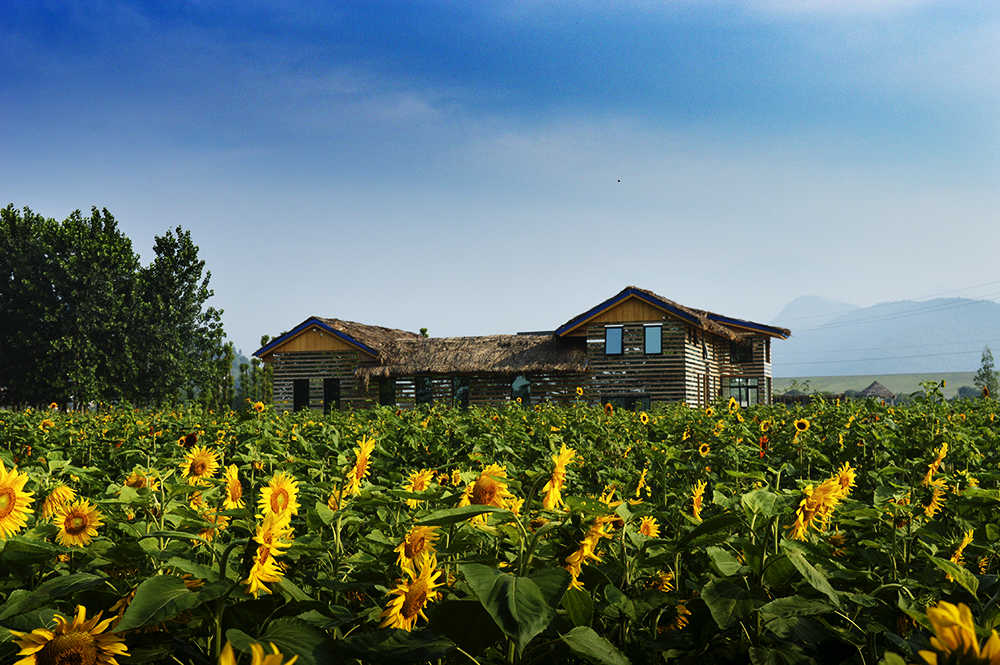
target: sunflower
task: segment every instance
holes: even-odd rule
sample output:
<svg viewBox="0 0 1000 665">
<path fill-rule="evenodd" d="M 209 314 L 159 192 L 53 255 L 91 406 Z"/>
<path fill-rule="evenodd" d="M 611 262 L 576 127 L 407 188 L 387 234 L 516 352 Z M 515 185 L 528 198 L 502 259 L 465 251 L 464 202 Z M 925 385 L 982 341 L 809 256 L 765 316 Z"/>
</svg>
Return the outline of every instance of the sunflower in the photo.
<svg viewBox="0 0 1000 665">
<path fill-rule="evenodd" d="M 97 534 L 97 527 L 103 526 L 101 512 L 86 499 L 80 499 L 71 504 L 64 504 L 58 508 L 53 521 L 59 528 L 56 538 L 59 544 L 65 546 L 78 546 L 83 547 L 89 544 Z"/>
<path fill-rule="evenodd" d="M 351 496 L 359 494 L 361 481 L 370 474 L 369 463 L 369 459 L 374 449 L 374 441 L 363 436 L 357 448 L 355 448 L 356 460 L 354 465 L 348 468 L 346 475 L 347 484 L 346 491 L 347 496 Z"/>
<path fill-rule="evenodd" d="M 50 419 L 44 419 L 39 423 L 39 428 L 42 432 L 46 432 L 50 429 L 54 427 L 55 425 L 54 421 Z"/>
<path fill-rule="evenodd" d="M 267 486 L 261 490 L 261 496 L 258 502 L 259 508 L 265 516 L 270 514 L 279 517 L 290 517 L 297 514 L 300 505 L 297 501 L 298 485 L 294 477 L 282 470 L 273 475 Z"/>
<path fill-rule="evenodd" d="M 935 665 L 939 663 L 983 663 L 987 665 L 997 665 L 1000 661 L 1000 638 L 994 629 L 985 644 L 980 647 L 975 624 L 969 607 L 962 603 L 955 605 L 946 601 L 939 601 L 936 606 L 928 607 L 926 615 L 936 635 L 930 639 L 931 650 L 922 650 L 918 653 L 928 664 Z"/>
<path fill-rule="evenodd" d="M 149 470 L 142 469 L 137 467 L 131 473 L 123 485 L 135 489 L 147 488 L 152 492 L 158 491 L 160 485 L 155 473 Z"/>
<path fill-rule="evenodd" d="M 932 495 L 930 503 L 924 506 L 924 513 L 926 517 L 933 518 L 937 513 L 941 511 L 947 487 L 945 480 L 942 478 L 931 480 L 930 485 Z"/>
<path fill-rule="evenodd" d="M 703 497 L 707 484 L 704 480 L 699 480 L 694 486 L 692 490 L 692 512 L 694 517 L 698 522 L 702 521 L 701 512 L 703 505 Z"/>
<path fill-rule="evenodd" d="M 564 505 L 561 494 L 566 478 L 566 467 L 573 459 L 576 454 L 575 449 L 569 448 L 562 443 L 559 453 L 552 456 L 554 467 L 551 476 L 543 488 L 544 495 L 542 503 L 545 510 L 552 510 Z"/>
<path fill-rule="evenodd" d="M 344 499 L 344 488 L 339 488 L 331 492 L 327 502 L 327 505 L 330 510 L 335 511 L 339 510 L 346 502 Z"/>
<path fill-rule="evenodd" d="M 643 468 L 643 469 L 639 478 L 635 492 L 636 499 L 639 499 L 644 489 L 646 490 L 646 494 L 648 498 L 649 493 L 648 486 L 646 481 L 646 477 L 648 472 L 648 466 Z"/>
<path fill-rule="evenodd" d="M 796 520 L 791 527 L 792 531 L 789 537 L 805 541 L 808 530 L 815 523 L 816 530 L 825 530 L 828 526 L 834 510 L 844 495 L 839 477 L 835 475 L 822 483 L 814 490 L 812 485 L 808 485 L 803 491 L 803 497 L 796 512 Z"/>
<path fill-rule="evenodd" d="M 794 421 L 794 427 L 798 433 L 805 432 L 810 428 L 810 421 L 804 418 L 801 418 Z"/>
<path fill-rule="evenodd" d="M 740 405 L 734 397 L 730 397 L 728 404 L 728 412 L 733 413 L 740 410 Z"/>
<path fill-rule="evenodd" d="M 658 522 L 654 517 L 645 516 L 641 518 L 638 530 L 640 534 L 650 537 L 655 538 L 659 537 L 660 529 Z"/>
<path fill-rule="evenodd" d="M 459 507 L 470 505 L 486 505 L 501 508 L 509 508 L 509 501 L 515 498 L 509 493 L 507 483 L 501 482 L 507 478 L 505 467 L 495 464 L 491 464 L 483 470 L 475 482 L 468 485 L 459 502 Z"/>
<path fill-rule="evenodd" d="M 404 490 L 410 492 L 422 492 L 428 489 L 434 477 L 434 472 L 426 469 L 425 470 L 410 472 L 408 479 L 403 485 Z M 409 508 L 416 508 L 424 502 L 416 499 L 407 499 L 406 502 Z"/>
<path fill-rule="evenodd" d="M 258 543 L 258 547 L 253 559 L 253 565 L 247 579 L 243 582 L 248 585 L 247 593 L 257 596 L 261 591 L 270 594 L 270 590 L 266 587 L 264 583 L 275 583 L 283 574 L 281 569 L 274 557 L 284 554 L 291 545 L 292 529 L 287 525 L 290 515 L 278 516 L 273 513 L 268 513 L 257 527 L 254 541 Z"/>
<path fill-rule="evenodd" d="M 252 410 L 256 413 L 262 413 L 265 409 L 265 405 L 259 401 L 252 404 Z"/>
<path fill-rule="evenodd" d="M 974 530 L 967 530 L 963 536 L 963 538 L 954 554 L 952 555 L 951 560 L 954 563 L 960 566 L 964 566 L 964 556 L 963 556 L 965 548 L 971 543 L 974 537 Z"/>
<path fill-rule="evenodd" d="M 15 466 L 8 472 L 0 460 L 0 540 L 5 541 L 9 535 L 13 535 L 26 526 L 26 516 L 35 512 L 28 507 L 33 501 L 33 493 L 23 491 L 28 478 L 27 474 L 18 472 Z"/>
<path fill-rule="evenodd" d="M 583 388 L 578 386 L 576 389 L 576 394 L 578 397 L 582 397 L 584 393 L 584 389 Z"/>
<path fill-rule="evenodd" d="M 412 574 L 416 573 L 418 563 L 426 556 L 434 555 L 436 551 L 434 546 L 439 536 L 437 532 L 439 527 L 433 526 L 413 526 L 408 532 L 402 542 L 393 550 L 398 554 L 397 563 L 402 569 Z"/>
<path fill-rule="evenodd" d="M 640 422 L 644 425 L 648 425 L 649 421 L 649 417 L 645 412 L 641 412 L 643 413 L 640 413 Z"/>
<path fill-rule="evenodd" d="M 243 492 L 243 488 L 238 476 L 238 469 L 236 465 L 230 465 L 225 471 L 224 476 L 226 491 L 223 500 L 223 506 L 225 510 L 237 509 L 245 507 L 242 498 Z"/>
<path fill-rule="evenodd" d="M 46 520 L 51 519 L 56 513 L 61 506 L 71 503 L 76 499 L 76 492 L 68 486 L 61 484 L 53 489 L 43 504 L 41 517 Z"/>
<path fill-rule="evenodd" d="M 614 407 L 611 403 L 607 403 L 604 407 L 606 415 L 609 417 L 613 415 L 614 411 Z"/>
<path fill-rule="evenodd" d="M 710 418 L 714 416 L 714 409 L 711 407 L 706 407 L 704 411 L 705 415 Z"/>
<path fill-rule="evenodd" d="M 583 589 L 583 585 L 578 578 L 582 571 L 582 566 L 589 561 L 602 562 L 601 555 L 596 551 L 601 538 L 610 538 L 612 534 L 605 527 L 618 516 L 612 515 L 596 517 L 581 541 L 577 549 L 564 559 L 564 568 L 572 575 L 571 588 Z"/>
<path fill-rule="evenodd" d="M 205 479 L 213 477 L 219 468 L 218 453 L 203 446 L 194 446 L 185 456 L 184 460 L 180 465 L 183 475 L 187 477 L 188 484 L 208 484 Z"/>
<path fill-rule="evenodd" d="M 948 451 L 948 442 L 943 442 L 937 453 L 936 458 L 932 463 L 928 465 L 928 470 L 921 483 L 926 486 L 930 486 L 933 475 L 937 473 Z"/>
<path fill-rule="evenodd" d="M 856 471 L 851 467 L 849 462 L 845 462 L 838 471 L 837 478 L 843 493 L 845 497 L 856 484 Z"/>
<path fill-rule="evenodd" d="M 104 633 L 115 617 L 100 621 L 102 611 L 87 621 L 85 607 L 79 604 L 72 622 L 57 614 L 53 617 L 56 623 L 52 630 L 40 628 L 28 633 L 11 630 L 14 640 L 21 648 L 19 655 L 24 657 L 15 665 L 118 665 L 117 656 L 128 656 L 127 647 L 116 633 Z"/>
<path fill-rule="evenodd" d="M 710 447 L 708 443 L 700 443 L 698 450 L 699 454 L 703 457 L 708 455 L 710 451 Z"/>
<path fill-rule="evenodd" d="M 674 580 L 674 573 L 669 571 L 665 572 L 660 571 L 652 582 L 651 587 L 663 592 L 671 592 L 674 588 L 673 582 Z"/>
<path fill-rule="evenodd" d="M 272 651 L 272 654 L 266 654 L 264 647 L 258 643 L 252 643 L 250 647 L 252 654 L 252 658 L 251 665 L 292 665 L 296 662 L 298 655 L 294 656 L 287 661 L 283 661 L 283 655 L 273 643 L 269 643 Z M 218 665 L 237 665 L 237 659 L 233 651 L 231 644 L 227 641 L 219 655 Z"/>
<path fill-rule="evenodd" d="M 442 585 L 435 583 L 442 571 L 435 570 L 437 565 L 436 557 L 432 555 L 423 559 L 420 566 L 419 574 L 407 570 L 410 581 L 400 581 L 395 588 L 389 591 L 386 595 L 393 596 L 385 610 L 378 617 L 383 619 L 380 627 L 399 628 L 411 632 L 418 617 L 422 617 L 427 620 L 424 610 L 428 602 L 437 600 L 441 595 L 437 588 Z"/>
</svg>

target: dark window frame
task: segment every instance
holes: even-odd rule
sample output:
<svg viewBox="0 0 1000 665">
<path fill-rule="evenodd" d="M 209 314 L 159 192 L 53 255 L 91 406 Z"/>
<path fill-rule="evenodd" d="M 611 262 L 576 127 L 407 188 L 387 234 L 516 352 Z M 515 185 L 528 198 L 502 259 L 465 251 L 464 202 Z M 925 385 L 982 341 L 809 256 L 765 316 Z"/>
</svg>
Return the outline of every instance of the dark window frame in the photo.
<svg viewBox="0 0 1000 665">
<path fill-rule="evenodd" d="M 379 404 L 382 406 L 396 406 L 396 378 L 388 377 L 379 379 Z"/>
<path fill-rule="evenodd" d="M 468 376 L 454 376 L 452 383 L 453 406 L 464 410 L 469 408 L 470 404 L 470 393 L 471 395 L 470 381 Z"/>
<path fill-rule="evenodd" d="M 428 404 L 433 404 L 434 400 L 434 388 L 431 376 L 416 376 L 414 382 L 414 395 L 415 405 Z"/>
<path fill-rule="evenodd" d="M 311 388 L 309 379 L 300 379 L 292 379 L 292 411 L 294 412 L 310 409 L 310 392 Z"/>
<path fill-rule="evenodd" d="M 662 355 L 663 351 L 663 325 L 658 323 L 656 324 L 644 324 L 644 330 L 643 347 L 645 355 Z M 656 350 L 650 350 L 650 331 L 655 329 L 657 333 L 655 337 L 656 345 Z"/>
<path fill-rule="evenodd" d="M 734 398 L 743 407 L 764 403 L 761 399 L 761 384 L 760 377 L 754 376 L 726 376 L 721 378 L 721 396 L 723 399 Z M 751 400 L 751 393 L 754 395 Z"/>
<path fill-rule="evenodd" d="M 624 351 L 624 326 L 619 325 L 617 326 L 606 326 L 604 330 L 605 335 L 604 346 L 604 351 L 605 355 L 623 355 Z M 616 345 L 617 350 L 613 350 L 613 337 L 609 334 L 613 332 L 617 333 Z"/>
<path fill-rule="evenodd" d="M 731 364 L 741 364 L 752 363 L 754 358 L 754 345 L 752 341 L 745 343 L 730 341 L 730 360 Z"/>
<path fill-rule="evenodd" d="M 341 403 L 341 382 L 339 378 L 335 377 L 323 378 L 323 410 L 325 415 L 332 410 L 339 411 Z"/>
</svg>

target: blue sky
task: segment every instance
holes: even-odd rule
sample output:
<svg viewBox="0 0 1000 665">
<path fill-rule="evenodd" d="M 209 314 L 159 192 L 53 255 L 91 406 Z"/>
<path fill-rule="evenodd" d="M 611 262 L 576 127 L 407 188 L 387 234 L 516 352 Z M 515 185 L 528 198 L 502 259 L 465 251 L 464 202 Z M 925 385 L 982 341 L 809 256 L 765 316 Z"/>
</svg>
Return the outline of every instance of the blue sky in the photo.
<svg viewBox="0 0 1000 665">
<path fill-rule="evenodd" d="M 316 314 L 449 336 L 552 329 L 632 284 L 689 306 L 768 323 L 794 297 L 809 294 L 864 305 L 943 294 L 996 299 L 998 278 L 994 249 L 1000 244 L 1000 9 L 992 2 L 817 0 L 571 2 L 337 2 L 323 8 L 295 1 L 5 2 L 0 21 L 0 205 L 11 203 L 59 219 L 94 206 L 109 208 L 146 262 L 155 236 L 178 224 L 190 229 L 212 274 L 211 284 L 230 339 L 248 355 L 264 334 L 275 335 Z"/>
</svg>

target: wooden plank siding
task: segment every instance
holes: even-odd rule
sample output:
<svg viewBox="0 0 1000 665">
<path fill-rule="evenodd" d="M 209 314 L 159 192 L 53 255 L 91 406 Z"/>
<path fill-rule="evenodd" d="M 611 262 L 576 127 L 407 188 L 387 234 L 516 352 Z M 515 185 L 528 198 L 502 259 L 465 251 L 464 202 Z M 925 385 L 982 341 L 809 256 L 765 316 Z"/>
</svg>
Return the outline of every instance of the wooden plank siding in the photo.
<svg viewBox="0 0 1000 665">
<path fill-rule="evenodd" d="M 685 328 L 678 320 L 671 318 L 663 321 L 662 316 L 655 321 L 662 323 L 661 353 L 647 355 L 644 351 L 645 335 L 643 321 L 623 323 L 623 342 L 621 355 L 605 355 L 605 324 L 594 321 L 587 326 L 588 369 L 592 372 L 587 395 L 599 397 L 601 403 L 612 397 L 648 397 L 651 402 L 674 402 L 686 400 L 684 347 Z"/>
<path fill-rule="evenodd" d="M 588 374 L 569 373 L 565 374 L 524 373 L 525 378 L 530 382 L 530 399 L 528 405 L 549 402 L 568 405 L 577 400 L 576 387 L 587 387 L 590 378 Z M 512 400 L 512 383 L 519 375 L 457 375 L 469 380 L 469 405 L 484 406 L 501 404 Z M 454 375 L 428 375 L 431 380 L 433 400 L 445 404 L 454 404 Z M 408 376 L 395 378 L 396 392 L 396 405 L 401 408 L 414 408 L 416 404 L 416 377 Z"/>
<path fill-rule="evenodd" d="M 352 348 L 346 351 L 327 351 L 274 353 L 269 360 L 273 368 L 274 406 L 279 411 L 290 411 L 293 407 L 293 387 L 295 379 L 306 379 L 310 380 L 309 393 L 309 408 L 323 411 L 323 378 L 340 378 L 340 408 L 367 408 L 378 404 L 378 385 L 370 386 L 366 389 L 353 373 L 361 356 L 369 357 Z"/>
<path fill-rule="evenodd" d="M 706 406 L 722 397 L 722 379 L 729 377 L 758 378 L 760 403 L 771 403 L 771 363 L 767 362 L 770 340 L 763 334 L 752 339 L 753 349 L 752 361 L 743 363 L 733 363 L 731 356 L 731 341 L 688 326 L 685 350 L 686 375 L 685 380 L 686 402 L 693 406 Z"/>
</svg>

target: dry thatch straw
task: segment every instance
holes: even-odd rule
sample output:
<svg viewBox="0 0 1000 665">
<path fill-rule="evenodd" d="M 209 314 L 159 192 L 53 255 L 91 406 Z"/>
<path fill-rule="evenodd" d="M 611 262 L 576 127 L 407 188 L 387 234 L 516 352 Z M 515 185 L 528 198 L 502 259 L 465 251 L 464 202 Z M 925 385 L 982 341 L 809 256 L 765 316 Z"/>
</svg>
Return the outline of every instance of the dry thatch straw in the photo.
<svg viewBox="0 0 1000 665">
<path fill-rule="evenodd" d="M 587 365 L 586 351 L 579 346 L 562 343 L 549 334 L 527 335 L 496 335 L 472 337 L 395 339 L 383 347 L 378 363 L 362 363 L 356 371 L 357 376 L 366 382 L 374 378 L 384 378 L 425 374 L 516 374 L 524 372 L 584 372 Z"/>
</svg>

